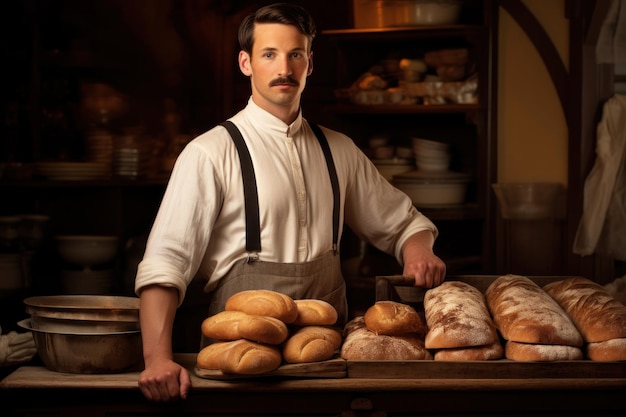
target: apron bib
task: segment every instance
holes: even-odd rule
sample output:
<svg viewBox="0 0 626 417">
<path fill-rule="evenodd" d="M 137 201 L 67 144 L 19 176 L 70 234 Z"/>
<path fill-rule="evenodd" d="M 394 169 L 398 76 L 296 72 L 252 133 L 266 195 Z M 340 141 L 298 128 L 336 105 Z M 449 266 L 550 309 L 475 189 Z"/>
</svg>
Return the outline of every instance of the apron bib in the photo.
<svg viewBox="0 0 626 417">
<path fill-rule="evenodd" d="M 212 292 L 208 315 L 213 315 L 223 311 L 228 298 L 239 291 L 259 289 L 271 290 L 283 293 L 295 299 L 311 298 L 324 300 L 334 306 L 338 313 L 337 326 L 343 326 L 347 320 L 347 305 L 345 281 L 341 272 L 340 257 L 338 251 L 339 205 L 340 199 L 337 175 L 328 144 L 324 135 L 317 125 L 310 123 L 324 153 L 333 189 L 333 238 L 332 249 L 325 254 L 309 262 L 297 263 L 282 263 L 259 261 L 257 253 L 261 251 L 259 209 L 256 181 L 250 155 L 240 132 L 232 122 L 226 122 L 222 124 L 229 132 L 238 150 L 241 163 L 244 188 L 246 226 L 246 249 L 249 257 L 236 263 L 220 281 L 217 287 Z M 207 343 L 203 336 L 203 346 Z"/>
</svg>

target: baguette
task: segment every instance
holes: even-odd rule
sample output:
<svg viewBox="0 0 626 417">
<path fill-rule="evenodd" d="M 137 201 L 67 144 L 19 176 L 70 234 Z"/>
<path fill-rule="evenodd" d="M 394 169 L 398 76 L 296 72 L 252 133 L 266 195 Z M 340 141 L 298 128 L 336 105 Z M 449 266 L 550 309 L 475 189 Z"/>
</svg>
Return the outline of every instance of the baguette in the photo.
<svg viewBox="0 0 626 417">
<path fill-rule="evenodd" d="M 250 315 L 240 311 L 223 311 L 209 317 L 202 322 L 201 329 L 204 336 L 211 339 L 222 340 L 230 340 L 247 339 L 255 342 L 278 345 L 286 340 L 289 334 L 287 326 L 284 322 L 272 317 Z"/>
<path fill-rule="evenodd" d="M 446 281 L 437 287 L 430 289 L 425 293 L 424 302 L 425 316 L 428 329 L 425 340 L 426 349 L 466 348 L 467 347 L 491 345 L 499 341 L 495 325 L 488 310 L 484 296 L 480 291 L 471 285 L 460 281 Z"/>
<path fill-rule="evenodd" d="M 485 293 L 487 304 L 497 328 L 505 340 L 516 342 L 545 345 L 563 345 L 579 347 L 583 345 L 583 338 L 569 317 L 557 303 L 540 287 L 527 277 L 516 275 L 505 275 L 499 277 L 490 284 Z"/>
<path fill-rule="evenodd" d="M 293 324 L 297 326 L 315 326 L 334 325 L 338 318 L 337 310 L 329 303 L 325 301 L 316 299 L 302 299 L 298 300 L 294 300 L 296 304 L 298 312 L 296 319 Z"/>
<path fill-rule="evenodd" d="M 330 328 L 319 326 L 307 326 L 301 328 L 291 335 L 284 345 L 282 353 L 285 361 L 291 363 L 317 362 L 327 360 L 332 358 L 336 350 L 341 346 L 342 340 L 341 333 L 337 330 Z"/>
<path fill-rule="evenodd" d="M 231 342 L 220 358 L 219 369 L 224 373 L 248 375 L 256 375 L 270 372 L 278 368 L 282 362 L 282 356 L 278 347 L 265 345 L 243 339 Z"/>
<path fill-rule="evenodd" d="M 230 311 L 240 311 L 252 315 L 267 316 L 276 318 L 286 323 L 292 323 L 296 320 L 298 313 L 297 306 L 294 300 L 290 297 L 284 294 L 275 291 L 267 290 L 246 290 L 234 294 L 228 299 L 225 305 L 225 310 Z"/>
<path fill-rule="evenodd" d="M 594 361 L 626 361 L 626 338 L 617 338 L 599 342 L 588 343 L 586 346 L 586 354 L 588 358 Z"/>
<path fill-rule="evenodd" d="M 581 348 L 573 346 L 549 344 L 549 345 L 538 344 L 520 343 L 512 341 L 507 341 L 505 347 L 505 355 L 507 359 L 518 361 L 559 361 L 578 360 L 583 359 L 583 354 Z"/>
<path fill-rule="evenodd" d="M 395 336 L 407 334 L 425 334 L 427 329 L 424 321 L 414 308 L 406 304 L 392 301 L 379 301 L 368 308 L 364 315 L 364 319 L 366 327 L 377 335 L 382 335 Z"/>
<path fill-rule="evenodd" d="M 618 301 L 602 286 L 588 279 L 580 277 L 575 277 L 544 285 L 544 290 L 559 304 L 572 320 L 584 338 L 585 342 L 592 343 L 606 341 L 612 339 L 626 338 L 626 307 Z"/>
</svg>

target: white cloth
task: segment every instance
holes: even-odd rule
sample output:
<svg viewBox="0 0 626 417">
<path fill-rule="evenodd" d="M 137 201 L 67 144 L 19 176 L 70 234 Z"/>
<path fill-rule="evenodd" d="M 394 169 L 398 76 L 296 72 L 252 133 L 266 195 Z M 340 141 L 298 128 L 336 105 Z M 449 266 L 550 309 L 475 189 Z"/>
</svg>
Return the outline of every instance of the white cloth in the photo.
<svg viewBox="0 0 626 417">
<path fill-rule="evenodd" d="M 143 260 L 139 264 L 135 285 L 136 293 L 145 286 L 155 284 L 168 285 L 178 288 L 181 303 L 187 286 L 195 276 L 208 279 L 206 290 L 211 290 L 235 262 L 246 257 L 243 187 L 238 152 L 225 128 L 219 126 L 195 138 L 179 155 L 148 240 Z M 250 99 L 246 108 L 231 118 L 240 130 L 248 146 L 255 170 L 259 199 L 262 249 L 258 256 L 261 261 L 290 263 L 311 261 L 332 249 L 332 189 L 324 156 L 316 137 L 301 114 L 290 126 L 260 108 Z M 323 128 L 331 149 L 337 172 L 341 196 L 340 234 L 345 222 L 358 236 L 401 261 L 401 247 L 410 235 L 424 230 L 438 231 L 433 223 L 415 209 L 410 199 L 384 179 L 348 136 Z"/>
<path fill-rule="evenodd" d="M 18 333 L 13 331 L 0 336 L 0 366 L 8 366 L 27 362 L 32 359 L 36 352 L 36 348 L 32 333 L 28 332 L 22 333 Z"/>
<path fill-rule="evenodd" d="M 613 63 L 620 66 L 626 65 L 626 0 L 611 0 L 606 17 L 600 30 L 596 47 L 596 58 L 599 63 Z"/>
<path fill-rule="evenodd" d="M 626 260 L 626 115 L 626 95 L 615 95 L 604 104 L 602 118 L 597 128 L 596 161 L 590 173 L 585 182 L 584 189 L 583 214 L 574 241 L 574 253 L 581 255 L 590 255 L 598 250 L 621 260 Z"/>
</svg>

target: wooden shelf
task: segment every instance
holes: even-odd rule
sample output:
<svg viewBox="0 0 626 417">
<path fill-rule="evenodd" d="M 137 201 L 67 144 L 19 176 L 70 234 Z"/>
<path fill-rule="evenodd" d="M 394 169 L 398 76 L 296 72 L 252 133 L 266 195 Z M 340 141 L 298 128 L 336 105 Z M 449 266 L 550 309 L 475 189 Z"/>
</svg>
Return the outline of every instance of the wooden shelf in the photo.
<svg viewBox="0 0 626 417">
<path fill-rule="evenodd" d="M 365 114 L 372 115 L 381 114 L 385 115 L 394 114 L 410 114 L 433 113 L 471 113 L 484 109 L 480 104 L 452 104 L 430 105 L 404 105 L 400 104 L 368 105 L 363 105 L 347 103 L 340 103 L 327 106 L 328 110 L 338 114 Z"/>
</svg>

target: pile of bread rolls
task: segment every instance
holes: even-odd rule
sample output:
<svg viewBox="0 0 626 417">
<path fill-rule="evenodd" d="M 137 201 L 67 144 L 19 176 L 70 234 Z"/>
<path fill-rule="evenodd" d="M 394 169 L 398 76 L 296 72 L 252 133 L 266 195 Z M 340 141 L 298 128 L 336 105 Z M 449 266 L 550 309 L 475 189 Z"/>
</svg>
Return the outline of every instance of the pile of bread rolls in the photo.
<svg viewBox="0 0 626 417">
<path fill-rule="evenodd" d="M 232 374 L 255 375 L 270 372 L 280 367 L 284 362 L 295 363 L 316 362 L 331 359 L 342 344 L 341 332 L 331 326 L 336 323 L 338 314 L 334 307 L 325 301 L 313 299 L 297 300 L 278 292 L 266 290 L 249 290 L 236 293 L 227 300 L 224 311 L 209 317 L 203 321 L 201 329 L 204 336 L 215 341 L 199 352 L 196 362 L 198 368 Z"/>
</svg>

